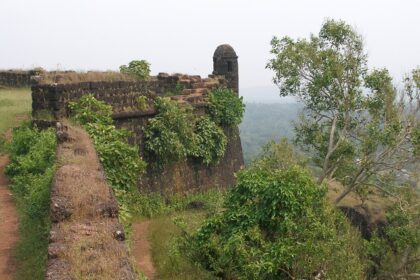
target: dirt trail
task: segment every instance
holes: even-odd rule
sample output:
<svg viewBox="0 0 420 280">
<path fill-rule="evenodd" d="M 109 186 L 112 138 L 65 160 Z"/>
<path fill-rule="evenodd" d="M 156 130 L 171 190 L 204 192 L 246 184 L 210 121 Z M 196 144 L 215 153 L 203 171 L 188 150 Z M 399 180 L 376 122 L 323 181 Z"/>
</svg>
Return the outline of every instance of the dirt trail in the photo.
<svg viewBox="0 0 420 280">
<path fill-rule="evenodd" d="M 155 276 L 156 272 L 153 263 L 151 253 L 151 247 L 150 243 L 148 239 L 148 233 L 149 229 L 150 221 L 145 221 L 133 225 L 134 236 L 133 239 L 133 255 L 137 263 L 138 268 L 142 271 L 149 280 L 153 280 L 157 278 Z"/>
<path fill-rule="evenodd" d="M 13 279 L 14 266 L 13 263 L 12 250 L 14 245 L 17 240 L 18 226 L 18 219 L 15 204 L 12 196 L 7 186 L 8 184 L 7 178 L 4 173 L 4 169 L 7 164 L 8 160 L 7 156 L 3 155 L 0 155 L 0 232 L 1 236 L 0 241 L 0 279 L 5 280 L 9 280 Z"/>
</svg>

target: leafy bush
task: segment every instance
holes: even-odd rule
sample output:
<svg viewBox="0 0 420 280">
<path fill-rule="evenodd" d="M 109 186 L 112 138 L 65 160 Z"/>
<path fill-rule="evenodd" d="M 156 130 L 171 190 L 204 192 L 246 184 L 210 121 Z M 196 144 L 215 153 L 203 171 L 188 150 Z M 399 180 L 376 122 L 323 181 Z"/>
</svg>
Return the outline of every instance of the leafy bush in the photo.
<svg viewBox="0 0 420 280">
<path fill-rule="evenodd" d="M 369 278 L 374 279 L 397 279 L 407 275 L 417 273 L 420 269 L 420 263 L 418 262 L 420 255 L 420 233 L 419 229 L 420 207 L 418 204 L 418 195 L 415 190 L 405 188 L 401 188 L 400 192 L 406 192 L 402 195 L 408 195 L 410 203 L 397 203 L 387 210 L 387 223 L 384 228 L 376 232 L 371 239 L 365 241 L 365 252 L 370 260 Z"/>
<path fill-rule="evenodd" d="M 195 124 L 195 133 L 197 137 L 196 146 L 194 152 L 191 154 L 199 159 L 205 164 L 217 163 L 224 156 L 226 148 L 227 142 L 226 136 L 223 131 L 223 130 L 207 117 L 203 116 L 198 119 Z"/>
<path fill-rule="evenodd" d="M 120 66 L 120 72 L 126 74 L 128 74 L 137 77 L 137 78 L 142 80 L 146 80 L 149 78 L 150 72 L 150 63 L 149 63 L 145 60 L 132 60 L 128 65 L 128 66 L 124 65 Z"/>
<path fill-rule="evenodd" d="M 146 151 L 150 154 L 155 156 L 158 161 L 162 164 L 184 160 L 190 155 L 205 164 L 216 163 L 223 157 L 225 150 L 227 141 L 225 136 L 223 130 L 207 117 L 203 116 L 198 118 L 193 114 L 190 106 L 180 104 L 167 98 L 156 98 L 155 106 L 159 113 L 156 117 L 150 120 L 148 125 L 144 129 Z"/>
<path fill-rule="evenodd" d="M 237 125 L 241 122 L 245 108 L 242 97 L 238 97 L 234 91 L 230 89 L 219 89 L 214 91 L 209 94 L 209 102 L 210 102 L 208 110 L 211 117 L 213 121 L 219 125 L 226 126 L 233 126 Z"/>
<path fill-rule="evenodd" d="M 192 113 L 192 108 L 189 106 L 184 106 L 167 98 L 157 98 L 155 102 L 155 106 L 159 113 L 157 116 L 150 120 L 148 125 L 144 128 L 145 142 L 145 150 L 155 155 L 158 161 L 162 163 L 165 163 L 183 160 L 188 156 L 189 151 L 193 149 L 197 140 L 194 131 L 194 127 L 191 125 L 194 121 L 194 116 Z"/>
<path fill-rule="evenodd" d="M 315 184 L 309 173 L 297 166 L 292 166 L 282 170 L 271 170 L 256 168 L 239 172 L 237 186 L 230 190 L 224 205 L 225 211 L 206 221 L 201 228 L 184 242 L 184 249 L 191 259 L 198 262 L 204 267 L 223 279 L 311 279 L 317 275 L 323 275 L 330 279 L 363 279 L 364 267 L 358 255 L 359 234 L 353 231 L 343 216 L 330 207 L 325 200 L 326 189 Z"/>
<path fill-rule="evenodd" d="M 47 257 L 48 236 L 50 225 L 49 216 L 50 188 L 55 169 L 56 136 L 52 129 L 41 131 L 33 127 L 28 123 L 24 123 L 19 127 L 14 129 L 11 143 L 7 143 L 7 150 L 10 155 L 10 164 L 6 167 L 5 172 L 10 178 L 10 186 L 17 204 L 19 216 L 19 240 L 16 247 L 17 271 L 16 279 L 44 279 L 45 275 L 45 265 Z"/>
<path fill-rule="evenodd" d="M 83 125 L 90 123 L 112 124 L 113 122 L 111 117 L 112 111 L 112 106 L 108 105 L 105 103 L 97 100 L 92 94 L 82 96 L 77 102 L 70 102 L 69 105 L 70 110 L 76 121 Z"/>
<path fill-rule="evenodd" d="M 98 124 L 87 124 L 85 127 L 87 131 L 93 140 L 100 160 L 107 175 L 107 178 L 113 188 L 118 189 L 132 190 L 136 189 L 137 182 L 139 175 L 145 168 L 146 164 L 139 156 L 138 146 L 130 145 L 127 138 L 130 134 L 128 131 L 120 129 L 116 129 L 114 125 Z"/>
</svg>

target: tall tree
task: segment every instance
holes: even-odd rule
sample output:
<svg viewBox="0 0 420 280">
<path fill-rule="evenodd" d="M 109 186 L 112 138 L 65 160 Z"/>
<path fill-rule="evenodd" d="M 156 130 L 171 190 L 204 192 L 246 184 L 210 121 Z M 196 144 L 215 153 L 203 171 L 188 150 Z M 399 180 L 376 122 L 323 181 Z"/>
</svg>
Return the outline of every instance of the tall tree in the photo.
<svg viewBox="0 0 420 280">
<path fill-rule="evenodd" d="M 340 202 L 348 193 L 373 186 L 384 190 L 384 181 L 388 183 L 400 172 L 404 172 L 418 160 L 420 99 L 419 98 L 419 77 L 420 69 L 414 70 L 406 80 L 406 89 L 398 95 L 387 69 L 368 71 L 367 64 L 367 56 L 364 50 L 362 38 L 353 28 L 342 21 L 327 20 L 322 26 L 318 36 L 312 34 L 308 39 L 275 38 L 271 41 L 273 57 L 266 66 L 275 72 L 274 82 L 280 87 L 280 96 L 297 96 L 305 106 L 304 111 L 296 125 L 296 142 L 306 151 L 312 154 L 314 163 L 321 168 L 319 183 L 332 178 L 341 181 L 347 189 L 337 197 L 336 203 Z"/>
</svg>

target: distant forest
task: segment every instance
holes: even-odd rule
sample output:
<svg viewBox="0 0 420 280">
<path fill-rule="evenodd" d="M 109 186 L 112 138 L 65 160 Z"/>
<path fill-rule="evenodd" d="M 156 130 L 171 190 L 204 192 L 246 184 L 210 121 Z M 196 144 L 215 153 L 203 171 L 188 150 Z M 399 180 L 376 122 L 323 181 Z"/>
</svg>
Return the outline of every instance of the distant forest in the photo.
<svg viewBox="0 0 420 280">
<path fill-rule="evenodd" d="M 239 127 L 245 162 L 247 165 L 260 153 L 261 147 L 271 140 L 275 140 L 276 141 L 284 137 L 290 139 L 294 136 L 293 122 L 297 117 L 302 107 L 299 103 L 274 103 L 270 104 L 256 103 L 247 103 L 243 120 Z"/>
</svg>

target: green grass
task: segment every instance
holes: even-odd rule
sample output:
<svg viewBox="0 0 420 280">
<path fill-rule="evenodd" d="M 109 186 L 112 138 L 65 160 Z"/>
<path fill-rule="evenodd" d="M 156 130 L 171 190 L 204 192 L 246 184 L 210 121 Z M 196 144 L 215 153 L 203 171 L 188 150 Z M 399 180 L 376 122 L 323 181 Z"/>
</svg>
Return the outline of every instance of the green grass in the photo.
<svg viewBox="0 0 420 280">
<path fill-rule="evenodd" d="M 206 218 L 222 210 L 222 205 L 227 190 L 214 188 L 203 192 L 169 195 L 165 197 L 158 194 L 148 194 L 134 195 L 129 197 L 129 203 L 133 217 L 133 222 L 140 222 L 146 220 L 150 220 L 149 233 L 149 238 L 151 245 L 153 261 L 157 274 L 157 278 L 163 280 L 189 280 L 202 279 L 204 280 L 217 279 L 208 272 L 193 263 L 188 259 L 178 250 L 177 241 L 183 234 L 183 229 L 189 233 L 196 230 Z"/>
<path fill-rule="evenodd" d="M 158 218 L 151 220 L 149 231 L 149 236 L 151 243 L 153 260 L 157 274 L 157 278 L 163 280 L 193 280 L 197 279 L 208 280 L 217 279 L 208 272 L 186 259 L 178 249 L 176 241 L 182 235 L 182 231 L 179 226 L 176 225 L 176 221 L 182 223 L 188 231 L 192 231 L 198 228 L 205 219 L 207 215 L 207 210 L 187 210 L 168 216 Z"/>
<path fill-rule="evenodd" d="M 17 89 L 0 89 L 0 135 L 3 135 L 6 130 L 11 127 L 17 126 L 22 120 L 28 118 L 30 114 L 31 110 L 31 92 L 30 88 L 19 88 Z"/>
<path fill-rule="evenodd" d="M 14 249 L 14 260 L 16 268 L 14 279 L 25 280 L 29 280 L 45 279 L 45 275 L 47 256 L 48 237 L 50 226 L 49 214 L 50 194 L 50 188 L 55 169 L 56 138 L 55 133 L 52 129 L 40 131 L 32 127 L 30 123 L 23 123 L 20 127 L 14 130 L 11 141 L 8 145 L 8 150 L 10 162 L 5 169 L 5 173 L 10 179 L 9 187 L 13 194 L 19 216 L 19 238 Z"/>
</svg>

